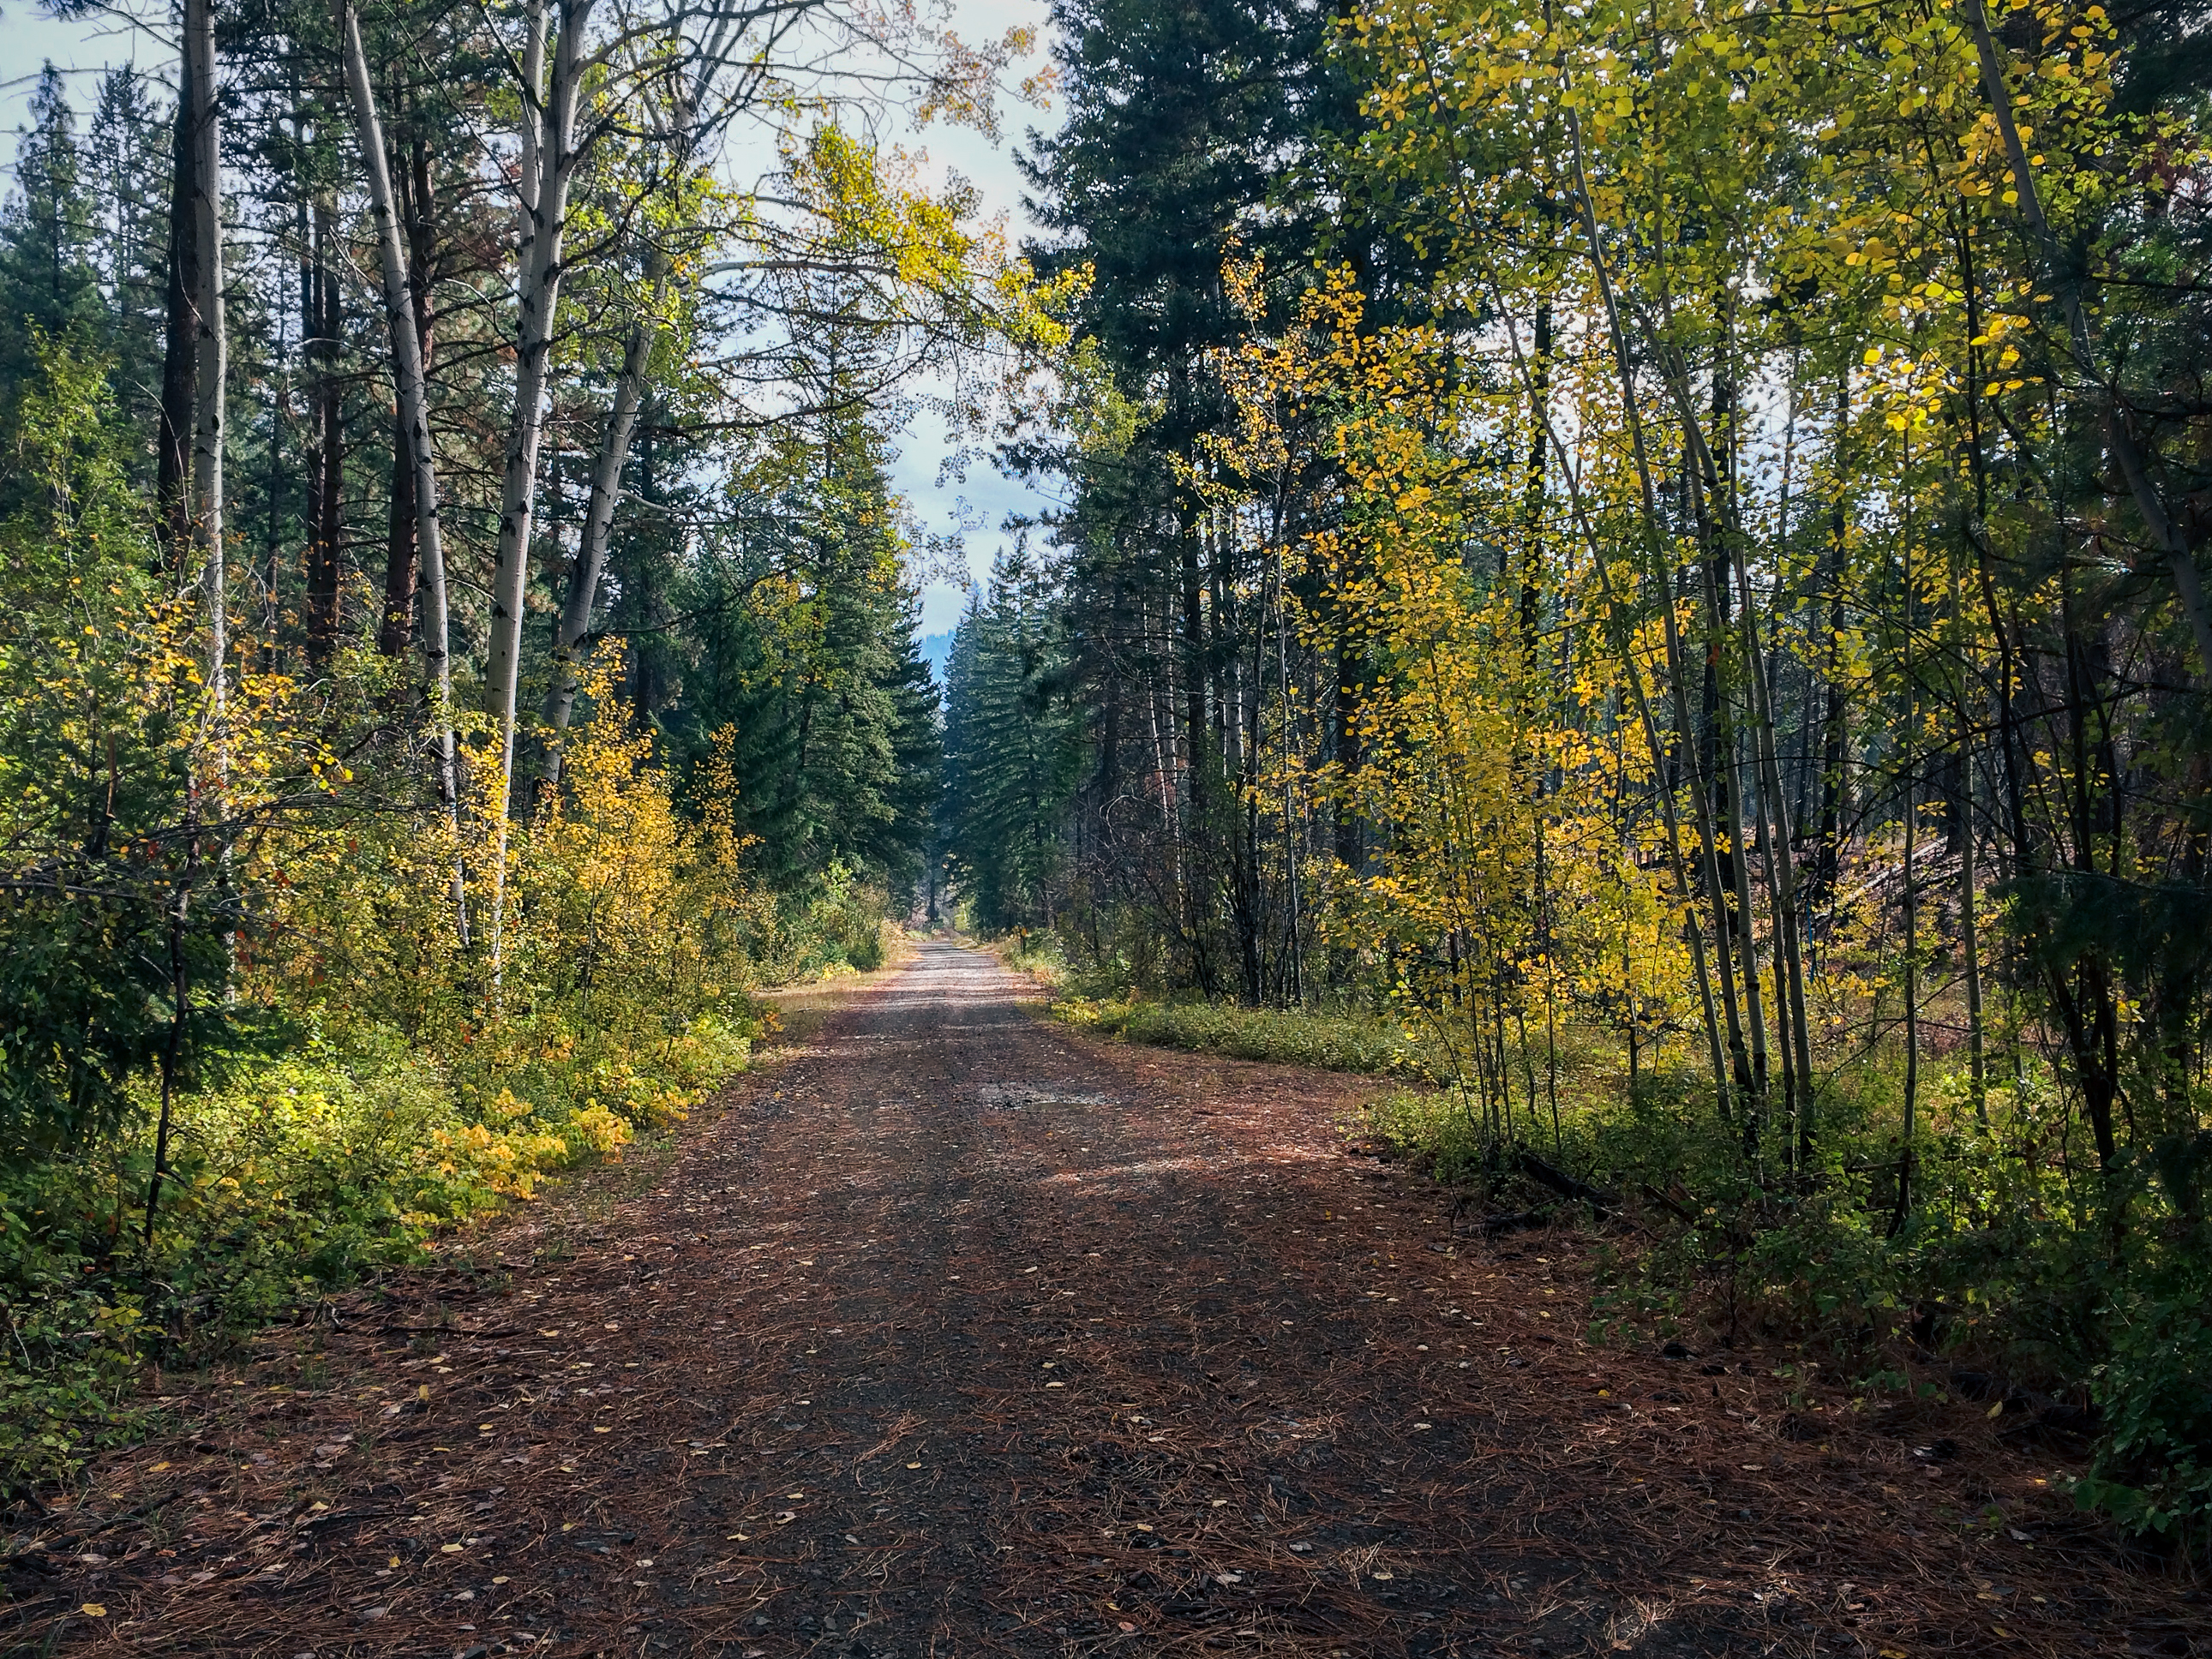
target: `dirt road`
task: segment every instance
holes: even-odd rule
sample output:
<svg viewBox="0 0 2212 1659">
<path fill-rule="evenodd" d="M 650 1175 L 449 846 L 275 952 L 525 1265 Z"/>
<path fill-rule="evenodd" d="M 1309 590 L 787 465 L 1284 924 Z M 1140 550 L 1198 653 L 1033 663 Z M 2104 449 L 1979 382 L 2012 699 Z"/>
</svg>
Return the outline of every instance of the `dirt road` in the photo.
<svg viewBox="0 0 2212 1659">
<path fill-rule="evenodd" d="M 18 1650 L 279 1655 L 1482 1655 L 2115 1651 L 2106 1641 L 2188 1640 L 2203 1608 L 2169 1581 L 2127 1579 L 2051 1495 L 2050 1456 L 1989 1450 L 1980 1407 L 1925 1407 L 1903 1422 L 1844 1414 L 1840 1394 L 1789 1401 L 1771 1358 L 1591 1348 L 1583 1246 L 1563 1232 L 1486 1242 L 1452 1234 L 1445 1198 L 1349 1147 L 1334 1125 L 1353 1085 L 1316 1074 L 1090 1042 L 1022 1009 L 1023 987 L 986 957 L 930 944 L 908 966 L 848 994 L 806 1043 L 746 1079 L 637 1186 L 590 1212 L 520 1218 L 471 1245 L 473 1265 L 403 1279 L 333 1333 L 283 1333 L 260 1362 L 173 1402 L 180 1431 L 98 1468 L 88 1496 L 19 1536 L 9 1565 Z M 1969 1437 L 1955 1459 L 1915 1446 L 1937 1431 Z"/>
</svg>

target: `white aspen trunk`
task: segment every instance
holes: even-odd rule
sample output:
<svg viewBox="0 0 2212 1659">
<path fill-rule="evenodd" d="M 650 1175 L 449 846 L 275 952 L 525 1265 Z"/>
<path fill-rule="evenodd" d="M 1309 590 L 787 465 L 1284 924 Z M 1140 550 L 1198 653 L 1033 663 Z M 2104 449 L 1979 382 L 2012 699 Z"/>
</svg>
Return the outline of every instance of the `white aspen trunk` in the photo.
<svg viewBox="0 0 2212 1659">
<path fill-rule="evenodd" d="M 1753 764 L 1759 777 L 1762 835 L 1769 848 L 1767 865 L 1778 978 L 1782 986 L 1777 1011 L 1797 1079 L 1796 1133 L 1800 1148 L 1808 1143 L 1813 1127 L 1809 1043 L 1797 922 L 1798 893 L 1790 825 L 1766 678 L 1766 659 L 1745 550 L 1747 534 L 1731 481 L 1725 478 L 1696 417 L 1682 364 L 1650 341 L 1667 372 L 1662 375 L 1690 442 L 1692 463 L 1707 495 L 1735 586 L 1747 663 L 1747 711 L 1750 721 Z"/>
<path fill-rule="evenodd" d="M 413 476 L 426 672 L 434 688 L 441 804 L 458 839 L 459 799 L 452 705 L 449 615 L 434 459 L 427 417 L 427 394 L 422 356 L 389 165 L 357 15 L 349 0 L 339 0 L 338 9 L 346 77 L 368 179 L 375 227 L 400 421 L 408 440 Z M 457 860 L 451 887 L 459 937 L 465 945 L 469 936 L 464 874 Z"/>
<path fill-rule="evenodd" d="M 182 61 L 194 123 L 191 132 L 194 179 L 192 231 L 199 264 L 198 290 L 191 297 L 195 319 L 195 414 L 192 441 L 193 532 L 203 556 L 203 580 L 209 631 L 207 681 L 213 742 L 210 754 L 217 822 L 227 817 L 227 738 L 228 641 L 224 461 L 228 342 L 223 291 L 220 117 L 216 104 L 216 53 L 213 0 L 185 0 Z M 236 939 L 227 922 L 223 934 L 226 964 L 223 994 L 226 1003 L 235 997 Z M 230 886 L 230 852 L 226 835 L 217 852 L 220 888 Z M 149 1190 L 149 1229 L 152 1224 L 153 1193 Z M 191 858 L 198 857 L 196 835 Z"/>
<path fill-rule="evenodd" d="M 1636 380 L 1584 168 L 1579 123 L 1569 113 L 1579 211 L 1601 298 L 1638 480 L 1642 522 L 1662 626 L 1668 696 L 1686 763 L 1705 879 L 1716 911 L 1716 934 L 1711 965 L 1692 905 L 1693 897 L 1672 793 L 1665 785 L 1665 753 L 1634 653 L 1622 651 L 1649 752 L 1662 781 L 1657 790 L 1677 892 L 1683 902 L 1720 1114 L 1728 1121 L 1734 1093 L 1729 1060 L 1748 1070 L 1728 947 L 1711 799 L 1692 741 L 1694 732 L 1686 702 L 1685 662 L 1652 472 L 1638 408 Z M 1577 528 L 1593 559 L 1608 603 L 1614 603 L 1614 591 L 1601 542 L 1581 493 L 1579 470 L 1569 465 L 1547 406 L 1540 410 L 1561 463 Z M 1717 1010 L 1711 965 L 1719 969 Z M 1725 1016 L 1727 1060 L 1722 1048 L 1722 1017 Z M 1532 384 L 1525 363 L 1521 371 L 1524 384 Z"/>
<path fill-rule="evenodd" d="M 659 331 L 658 321 L 671 287 L 669 262 L 663 251 L 654 246 L 647 259 L 652 280 L 648 313 L 635 321 L 625 341 L 623 360 L 591 480 L 586 516 L 578 561 L 558 621 L 550 684 L 540 713 L 550 732 L 541 782 L 547 788 L 557 784 L 561 774 L 562 738 L 570 724 L 578 685 L 577 652 L 587 635 L 611 536 L 613 516 Z M 674 152 L 679 164 L 690 156 L 696 93 L 679 89 L 673 112 Z"/>
<path fill-rule="evenodd" d="M 223 469 L 227 337 L 223 297 L 220 121 L 215 101 L 216 62 L 214 0 L 185 0 L 184 51 L 191 106 L 196 116 L 191 136 L 194 156 L 193 228 L 200 264 L 198 292 L 195 295 L 197 409 L 192 441 L 195 534 L 201 548 L 210 630 L 209 687 L 218 713 L 226 700 L 228 647 Z"/>
<path fill-rule="evenodd" d="M 1750 684 L 1755 756 L 1761 779 L 1761 802 L 1768 823 L 1770 880 L 1773 881 L 1777 951 L 1785 978 L 1785 1000 L 1778 1012 L 1789 1022 L 1791 1060 L 1797 1074 L 1796 1128 L 1800 1152 L 1808 1144 L 1814 1121 L 1809 1038 L 1799 930 L 1799 890 L 1795 866 L 1794 841 L 1767 680 L 1767 664 L 1744 553 L 1741 517 L 1731 497 L 1730 516 L 1734 522 L 1732 559 L 1741 606 Z"/>
<path fill-rule="evenodd" d="M 504 461 L 501 514 L 491 599 L 491 632 L 483 705 L 498 724 L 501 757 L 491 788 L 494 838 L 491 939 L 493 984 L 500 981 L 503 939 L 505 860 L 508 836 L 524 605 L 548 368 L 562 271 L 561 254 L 568 193 L 577 159 L 573 148 L 577 103 L 586 64 L 582 40 L 594 0 L 562 0 L 550 82 L 541 102 L 536 85 L 524 88 L 522 196 L 514 399 Z M 543 28 L 542 13 L 533 8 L 532 33 Z"/>
<path fill-rule="evenodd" d="M 592 477 L 587 510 L 578 560 L 557 625 L 550 682 L 540 714 L 555 735 L 545 761 L 544 781 L 548 787 L 558 782 L 561 765 L 560 735 L 568 730 L 578 688 L 577 651 L 587 634 L 609 544 L 616 502 L 635 427 L 657 328 L 651 317 L 636 320 L 625 343 L 624 357 Z M 665 279 L 655 285 L 655 311 L 665 288 Z"/>
<path fill-rule="evenodd" d="M 519 258 L 526 258 L 542 176 L 541 123 L 544 113 L 544 55 L 548 25 L 544 0 L 530 0 L 526 13 L 526 35 L 522 64 L 523 85 L 520 157 L 517 185 L 520 212 Z"/>
</svg>

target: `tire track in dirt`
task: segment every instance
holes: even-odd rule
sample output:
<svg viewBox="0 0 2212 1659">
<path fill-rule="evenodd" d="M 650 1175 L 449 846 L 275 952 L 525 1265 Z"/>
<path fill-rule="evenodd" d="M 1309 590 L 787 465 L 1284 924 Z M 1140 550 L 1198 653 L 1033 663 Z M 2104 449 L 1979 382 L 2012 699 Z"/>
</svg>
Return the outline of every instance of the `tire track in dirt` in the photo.
<svg viewBox="0 0 2212 1659">
<path fill-rule="evenodd" d="M 2033 1572 L 1917 1526 L 1905 1445 L 1842 1420 L 1792 1429 L 1772 1378 L 1585 1347 L 1587 1270 L 1563 1234 L 1493 1247 L 1453 1238 L 1442 1197 L 1357 1155 L 1334 1127 L 1356 1086 L 1345 1079 L 1097 1043 L 1030 1018 L 1024 984 L 980 954 L 927 944 L 905 968 L 848 994 L 810 1044 L 749 1076 L 645 1188 L 615 1200 L 573 1246 L 550 1216 L 517 1218 L 481 1241 L 504 1267 L 400 1279 L 333 1334 L 278 1334 L 258 1365 L 172 1403 L 193 1427 L 100 1466 L 85 1499 L 18 1541 L 9 1567 L 18 1639 L 88 1651 L 346 1655 L 927 1656 L 1681 1654 L 1905 1650 L 2039 1652 L 2079 1628 L 2086 1594 L 2125 1608 L 2094 1547 L 2068 1568 L 2057 1521 Z M 2025 1459 L 1973 1493 L 2029 1526 L 2057 1509 Z M 2136 1628 L 2158 1631 L 2157 1597 L 2134 1597 Z"/>
</svg>

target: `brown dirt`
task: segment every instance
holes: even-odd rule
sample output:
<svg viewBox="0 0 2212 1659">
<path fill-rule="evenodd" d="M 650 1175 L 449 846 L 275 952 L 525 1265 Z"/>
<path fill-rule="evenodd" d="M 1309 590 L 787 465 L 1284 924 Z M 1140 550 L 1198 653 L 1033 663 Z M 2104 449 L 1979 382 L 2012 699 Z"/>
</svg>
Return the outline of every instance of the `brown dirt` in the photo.
<svg viewBox="0 0 2212 1659">
<path fill-rule="evenodd" d="M 1675 1359 L 1587 1345 L 1590 1239 L 1560 1231 L 1485 1241 L 1453 1230 L 1449 1194 L 1378 1164 L 1336 1127 L 1360 1085 L 1341 1077 L 1093 1042 L 1031 1018 L 1022 983 L 983 956 L 930 945 L 904 967 L 793 1010 L 794 1040 L 672 1146 L 497 1226 L 432 1269 L 346 1299 L 338 1327 L 272 1333 L 252 1363 L 170 1401 L 176 1431 L 95 1467 L 82 1493 L 15 1538 L 7 1563 L 14 1651 L 295 1655 L 980 1656 L 1115 1655 L 2015 1654 L 2206 1651 L 2206 1604 L 2191 1583 L 2121 1559 L 2057 1494 L 2057 1454 L 2009 1449 L 1976 1405 L 1853 1413 L 1832 1390 L 1790 1403 L 1777 1357 L 1740 1351 Z"/>
</svg>

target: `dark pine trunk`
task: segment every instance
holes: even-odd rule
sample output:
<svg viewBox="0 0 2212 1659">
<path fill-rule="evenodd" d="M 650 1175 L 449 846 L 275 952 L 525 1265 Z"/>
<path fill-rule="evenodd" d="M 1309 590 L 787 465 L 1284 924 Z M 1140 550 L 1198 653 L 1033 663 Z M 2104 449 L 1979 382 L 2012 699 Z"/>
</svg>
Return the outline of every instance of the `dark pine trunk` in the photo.
<svg viewBox="0 0 2212 1659">
<path fill-rule="evenodd" d="M 336 370 L 340 315 L 332 252 L 335 235 L 334 216 L 328 204 L 318 201 L 313 212 L 313 228 L 305 298 L 308 356 L 314 367 L 313 410 L 314 444 L 311 471 L 311 505 L 307 575 L 307 627 L 310 659 L 318 666 L 326 665 L 335 648 L 340 626 L 341 494 L 343 437 L 340 393 Z"/>
<path fill-rule="evenodd" d="M 182 564 L 190 540 L 190 462 L 192 429 L 196 411 L 197 312 L 193 299 L 199 288 L 198 243 L 192 229 L 196 179 L 189 76 L 180 76 L 172 157 L 172 180 L 167 226 L 165 339 L 157 441 L 156 502 L 166 558 L 173 565 Z"/>
<path fill-rule="evenodd" d="M 388 657 L 405 652 L 411 633 L 419 560 L 415 479 L 409 434 L 395 411 L 392 439 L 392 477 L 387 526 L 385 594 L 378 648 Z M 433 362 L 434 312 L 432 295 L 436 235 L 428 143 L 418 131 L 411 139 L 407 165 L 395 174 L 408 249 L 410 291 L 426 380 Z M 404 120 L 404 104 L 394 103 Z"/>
</svg>

